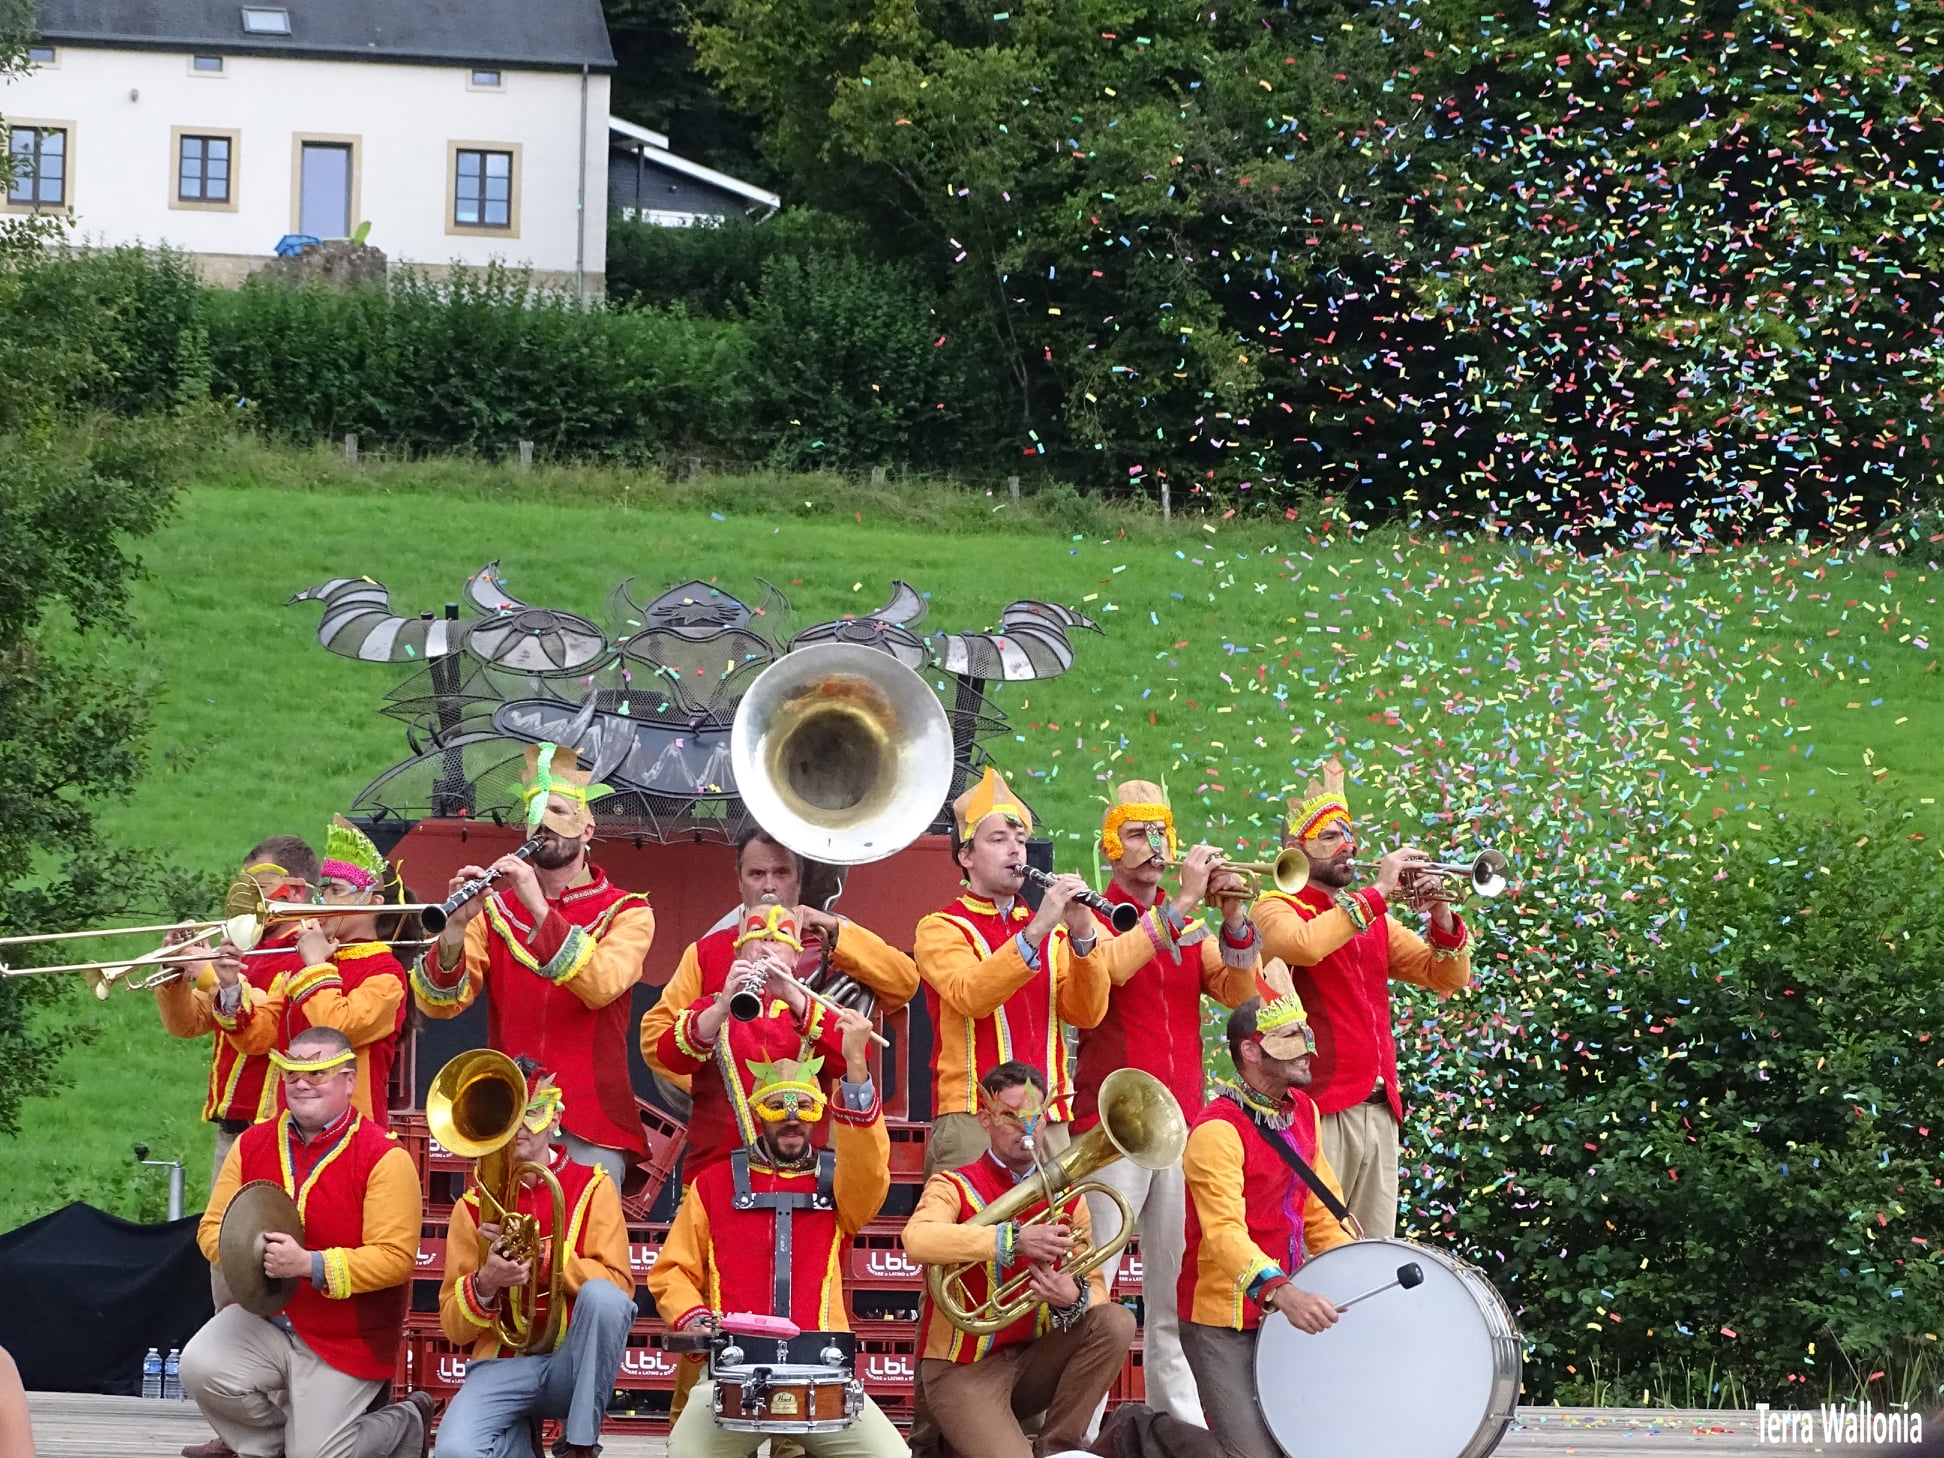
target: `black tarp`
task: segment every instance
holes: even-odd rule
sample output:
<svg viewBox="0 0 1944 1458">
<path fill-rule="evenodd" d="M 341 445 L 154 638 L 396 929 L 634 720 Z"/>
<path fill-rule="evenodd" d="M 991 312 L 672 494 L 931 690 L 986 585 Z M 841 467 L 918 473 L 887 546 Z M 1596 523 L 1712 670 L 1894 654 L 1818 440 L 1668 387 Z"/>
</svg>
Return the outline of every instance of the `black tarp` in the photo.
<svg viewBox="0 0 1944 1458">
<path fill-rule="evenodd" d="M 78 1201 L 0 1237 L 0 1345 L 13 1355 L 28 1390 L 140 1395 L 142 1357 L 151 1345 L 163 1353 L 183 1346 L 212 1313 L 208 1267 L 194 1241 L 199 1216 L 162 1224 L 135 1224 Z"/>
</svg>

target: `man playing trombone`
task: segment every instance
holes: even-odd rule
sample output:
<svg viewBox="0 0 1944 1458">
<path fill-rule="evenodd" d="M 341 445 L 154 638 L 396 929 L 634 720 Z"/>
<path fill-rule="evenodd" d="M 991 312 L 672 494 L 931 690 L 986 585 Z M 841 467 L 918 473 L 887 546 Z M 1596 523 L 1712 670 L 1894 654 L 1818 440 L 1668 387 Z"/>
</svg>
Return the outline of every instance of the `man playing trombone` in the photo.
<svg viewBox="0 0 1944 1458">
<path fill-rule="evenodd" d="M 1229 1008 L 1254 995 L 1259 937 L 1247 914 L 1246 884 L 1209 845 L 1197 845 L 1180 861 L 1181 887 L 1171 898 L 1161 890 L 1162 869 L 1178 853 L 1172 812 L 1162 785 L 1136 781 L 1122 784 L 1103 818 L 1101 845 L 1113 876 L 1106 893 L 1110 901 L 1138 906 L 1144 914 L 1132 931 L 1109 937 L 1099 952 L 1112 984 L 1106 1014 L 1097 1026 L 1080 1032 L 1073 1129 L 1076 1137 L 1098 1123 L 1097 1097 L 1103 1080 L 1116 1069 L 1133 1065 L 1158 1077 L 1190 1120 L 1206 1102 L 1201 1033 L 1203 993 Z M 1202 1421 L 1195 1384 L 1181 1350 L 1175 1310 L 1175 1288 L 1183 1252 L 1186 1197 L 1179 1163 L 1154 1171 L 1124 1158 L 1106 1166 L 1094 1177 L 1123 1195 L 1139 1221 L 1143 1273 L 1145 1401 L 1190 1424 Z M 1110 1237 L 1119 1227 L 1119 1211 L 1104 1193 L 1087 1198 L 1093 1227 Z M 1110 1291 L 1121 1258 L 1116 1254 L 1103 1269 Z M 1202 918 L 1204 901 L 1219 902 L 1219 917 Z"/>
<path fill-rule="evenodd" d="M 575 751 L 545 743 L 527 748 L 521 796 L 534 846 L 530 862 L 518 855 L 502 856 L 491 869 L 499 882 L 453 910 L 440 937 L 411 966 L 411 989 L 420 1010 L 432 1018 L 455 1018 L 483 991 L 487 994 L 489 1046 L 513 1056 L 526 1055 L 556 1072 L 569 1114 L 561 1142 L 583 1164 L 600 1163 L 618 1186 L 625 1181 L 629 1157 L 645 1155 L 646 1145 L 628 1074 L 626 1040 L 632 988 L 639 980 L 654 934 L 654 917 L 644 896 L 619 890 L 588 858 L 596 827 L 588 801 L 606 790 L 578 768 Z M 453 890 L 489 875 L 483 867 L 466 866 L 452 879 Z"/>
<path fill-rule="evenodd" d="M 446 1411 L 437 1436 L 437 1458 L 493 1458 L 525 1450 L 529 1425 L 544 1417 L 565 1420 L 553 1458 L 592 1458 L 600 1452 L 599 1433 L 636 1312 L 627 1233 L 617 1189 L 603 1168 L 573 1161 L 557 1143 L 564 1102 L 551 1074 L 524 1057 L 514 1061 L 526 1080 L 527 1101 L 510 1149 L 513 1165 L 534 1163 L 550 1170 L 561 1185 L 567 1232 L 554 1231 L 551 1190 L 522 1182 L 516 1208 L 538 1220 L 544 1253 L 536 1261 L 511 1261 L 496 1248 L 502 1228 L 490 1211 L 482 1221 L 481 1194 L 476 1185 L 453 1207 L 440 1294 L 440 1319 L 445 1337 L 470 1353 L 464 1384 Z M 562 1292 L 568 1307 L 564 1332 L 553 1351 L 524 1354 L 507 1350 L 502 1340 L 504 1308 L 520 1288 L 531 1286 L 538 1293 L 531 1310 L 534 1329 L 546 1329 L 550 1261 L 564 1261 Z"/>
<path fill-rule="evenodd" d="M 1308 862 L 1308 882 L 1299 892 L 1268 891 L 1251 909 L 1267 956 L 1287 962 L 1317 1039 L 1310 1097 L 1321 1112 L 1321 1145 L 1342 1184 L 1344 1198 L 1366 1237 L 1390 1238 L 1395 1232 L 1398 1197 L 1398 1131 L 1402 1113 L 1389 985 L 1394 978 L 1446 995 L 1466 986 L 1471 978 L 1471 939 L 1440 876 L 1415 872 L 1431 858 L 1410 846 L 1384 855 L 1372 885 L 1354 891 L 1356 842 L 1344 792 L 1344 766 L 1333 756 L 1302 800 L 1291 800 L 1284 845 L 1299 848 Z M 1388 913 L 1389 902 L 1406 880 L 1414 908 L 1429 915 L 1429 938 L 1421 938 Z"/>
</svg>

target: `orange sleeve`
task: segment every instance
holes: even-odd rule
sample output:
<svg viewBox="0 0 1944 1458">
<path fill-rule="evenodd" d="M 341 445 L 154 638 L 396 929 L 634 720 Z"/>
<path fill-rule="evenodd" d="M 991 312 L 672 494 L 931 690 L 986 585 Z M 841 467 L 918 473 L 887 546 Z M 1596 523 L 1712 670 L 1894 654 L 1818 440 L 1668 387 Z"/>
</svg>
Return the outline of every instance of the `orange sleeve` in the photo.
<svg viewBox="0 0 1944 1458">
<path fill-rule="evenodd" d="M 488 957 L 489 921 L 482 911 L 466 926 L 459 962 L 450 969 L 442 964 L 442 945 L 438 941 L 425 948 L 409 969 L 409 981 L 418 1011 L 435 1019 L 449 1019 L 457 1016 L 473 1003 L 484 983 Z"/>
<path fill-rule="evenodd" d="M 875 1102 L 871 1114 L 859 1117 L 841 1108 L 841 1091 L 831 1106 L 832 1124 L 831 1143 L 836 1159 L 833 1191 L 840 1228 L 848 1234 L 855 1234 L 876 1217 L 889 1191 L 889 1138 L 881 1114 L 881 1106 Z"/>
<path fill-rule="evenodd" d="M 157 987 L 155 991 L 156 1005 L 164 1028 L 170 1035 L 185 1039 L 201 1037 L 215 1030 L 210 1001 L 214 980 L 213 970 L 205 963 L 185 967 L 182 975 Z"/>
<path fill-rule="evenodd" d="M 221 1224 L 228 1205 L 241 1185 L 240 1170 L 240 1140 L 232 1144 L 210 1193 L 198 1227 L 198 1244 L 206 1259 L 213 1265 L 218 1261 Z"/>
<path fill-rule="evenodd" d="M 238 1012 L 232 1017 L 223 1014 L 216 1002 L 216 994 L 212 992 L 210 999 L 210 1017 L 222 1036 L 241 1053 L 248 1056 L 262 1056 L 277 1045 L 287 1003 L 287 974 L 277 972 L 267 993 L 246 982 L 240 983 L 242 994 Z"/>
<path fill-rule="evenodd" d="M 1104 921 L 1100 921 L 1101 933 L 1092 957 L 1104 968 L 1111 985 L 1118 987 L 1129 981 L 1157 955 L 1156 943 L 1147 930 L 1149 919 L 1158 913 L 1151 908 L 1135 926 L 1125 933 L 1117 933 Z"/>
<path fill-rule="evenodd" d="M 831 954 L 832 965 L 839 971 L 852 977 L 876 995 L 880 1013 L 893 1013 L 910 1001 L 919 986 L 919 976 L 913 958 L 892 947 L 874 932 L 858 923 L 845 920 Z"/>
<path fill-rule="evenodd" d="M 1281 1267 L 1251 1239 L 1247 1226 L 1243 1150 L 1237 1130 L 1224 1120 L 1212 1119 L 1193 1128 L 1183 1154 L 1183 1174 L 1202 1234 L 1202 1259 L 1211 1263 L 1235 1292 L 1247 1292 L 1262 1276 Z"/>
<path fill-rule="evenodd" d="M 961 928 L 946 918 L 935 913 L 919 921 L 916 931 L 915 962 L 919 977 L 936 992 L 945 1008 L 959 1016 L 976 1019 L 990 1016 L 1036 974 L 1019 953 L 1017 936 L 1010 936 L 990 957 L 981 958 Z"/>
<path fill-rule="evenodd" d="M 489 1310 L 472 1296 L 471 1278 L 482 1262 L 473 1195 L 469 1194 L 454 1205 L 448 1228 L 440 1295 L 440 1323 L 446 1339 L 469 1351 L 480 1336 L 495 1324 L 499 1309 L 497 1303 Z"/>
<path fill-rule="evenodd" d="M 690 943 L 685 949 L 672 976 L 662 988 L 659 999 L 643 1016 L 640 1026 L 640 1052 L 649 1068 L 686 1092 L 690 1087 L 690 1075 L 671 1072 L 660 1060 L 658 1048 L 663 1036 L 673 1028 L 677 1016 L 701 997 L 701 975 L 696 944 Z"/>
<path fill-rule="evenodd" d="M 704 1292 L 709 1284 L 708 1275 L 712 1242 L 707 1212 L 691 1187 L 684 1195 L 677 1212 L 676 1219 L 645 1280 L 662 1322 L 671 1330 L 677 1329 L 686 1318 L 711 1309 Z"/>
<path fill-rule="evenodd" d="M 1094 1028 L 1104 1019 L 1113 985 L 1101 949 L 1111 936 L 1111 929 L 1102 925 L 1091 952 L 1084 957 L 1074 951 L 1069 938 L 1056 932 L 1048 938 L 1051 948 L 1042 946 L 1042 956 L 1052 955 L 1065 961 L 1057 972 L 1057 1012 L 1062 1021 L 1075 1028 Z"/>
<path fill-rule="evenodd" d="M 361 1242 L 355 1247 L 325 1249 L 326 1297 L 337 1299 L 406 1284 L 414 1273 L 423 1212 L 419 1178 L 411 1157 L 402 1146 L 393 1146 L 373 1166 L 364 1192 Z"/>
<path fill-rule="evenodd" d="M 1452 937 L 1435 936 L 1429 942 L 1393 917 L 1389 917 L 1390 977 L 1424 987 L 1442 997 L 1466 987 L 1471 979 L 1471 939 L 1468 927 L 1454 916 L 1455 931 Z"/>
<path fill-rule="evenodd" d="M 1200 945 L 1203 992 L 1224 1006 L 1232 1009 L 1256 994 L 1255 977 L 1260 968 L 1260 954 L 1263 937 L 1258 933 L 1251 965 L 1239 968 L 1228 965 L 1222 955 L 1222 931 L 1219 921 Z"/>
<path fill-rule="evenodd" d="M 591 1278 L 605 1279 L 632 1296 L 635 1285 L 629 1254 L 629 1243 L 618 1191 L 603 1169 L 593 1182 L 583 1225 L 575 1252 L 570 1256 L 565 1275 L 565 1286 L 570 1295 L 577 1295 L 584 1282 Z"/>
<path fill-rule="evenodd" d="M 958 1219 L 960 1201 L 957 1187 L 943 1174 L 936 1174 L 925 1184 L 919 1202 L 902 1231 L 903 1248 L 912 1259 L 929 1266 L 994 1261 L 998 1253 L 997 1227 L 961 1225 Z"/>
<path fill-rule="evenodd" d="M 587 1007 L 599 1009 L 628 994 L 641 979 L 644 962 L 652 946 L 655 924 L 652 909 L 645 904 L 631 905 L 615 914 L 581 967 L 561 982 Z"/>
<path fill-rule="evenodd" d="M 337 987 L 324 986 L 311 993 L 303 1002 L 303 1011 L 311 1026 L 332 1028 L 343 1033 L 355 1047 L 363 1047 L 392 1035 L 397 1025 L 398 1011 L 404 1000 L 406 989 L 400 975 L 374 972 L 346 993 Z"/>
<path fill-rule="evenodd" d="M 1251 907 L 1251 916 L 1261 936 L 1263 958 L 1279 958 L 1290 966 L 1313 966 L 1352 940 L 1359 932 L 1350 915 L 1337 906 L 1320 913 L 1307 906 L 1300 907 L 1279 895 L 1265 895 Z"/>
</svg>

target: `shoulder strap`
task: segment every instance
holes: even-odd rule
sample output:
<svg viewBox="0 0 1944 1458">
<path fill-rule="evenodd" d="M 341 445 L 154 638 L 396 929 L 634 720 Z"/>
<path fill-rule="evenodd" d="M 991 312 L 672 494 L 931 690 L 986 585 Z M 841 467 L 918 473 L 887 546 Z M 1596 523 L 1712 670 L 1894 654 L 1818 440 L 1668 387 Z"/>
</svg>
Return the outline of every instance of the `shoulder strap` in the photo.
<svg viewBox="0 0 1944 1458">
<path fill-rule="evenodd" d="M 1350 1216 L 1347 1205 L 1317 1175 L 1314 1170 L 1289 1142 L 1267 1127 L 1251 1113 L 1248 1121 L 1261 1138 L 1284 1162 L 1319 1200 L 1339 1223 L 1348 1225 Z"/>
<path fill-rule="evenodd" d="M 819 1151 L 817 1188 L 811 1207 L 820 1210 L 834 1209 L 834 1178 L 836 1159 L 835 1151 L 827 1148 Z"/>
</svg>

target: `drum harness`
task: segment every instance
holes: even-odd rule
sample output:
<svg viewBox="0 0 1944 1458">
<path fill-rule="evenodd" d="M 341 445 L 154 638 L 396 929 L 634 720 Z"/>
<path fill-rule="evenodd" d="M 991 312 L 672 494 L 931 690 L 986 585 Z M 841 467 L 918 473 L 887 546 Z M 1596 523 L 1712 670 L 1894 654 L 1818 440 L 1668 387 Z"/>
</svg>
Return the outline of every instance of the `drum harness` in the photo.
<svg viewBox="0 0 1944 1458">
<path fill-rule="evenodd" d="M 788 1317 L 792 1309 L 793 1215 L 797 1209 L 833 1210 L 835 1152 L 827 1149 L 817 1152 L 817 1185 L 814 1193 L 782 1191 L 754 1193 L 750 1176 L 750 1158 L 748 1148 L 738 1148 L 731 1153 L 734 1207 L 741 1210 L 768 1209 L 775 1211 L 775 1260 L 773 1284 L 773 1313 Z M 744 1412 L 762 1411 L 769 1376 L 767 1369 L 758 1369 L 755 1381 L 743 1390 Z"/>
</svg>

